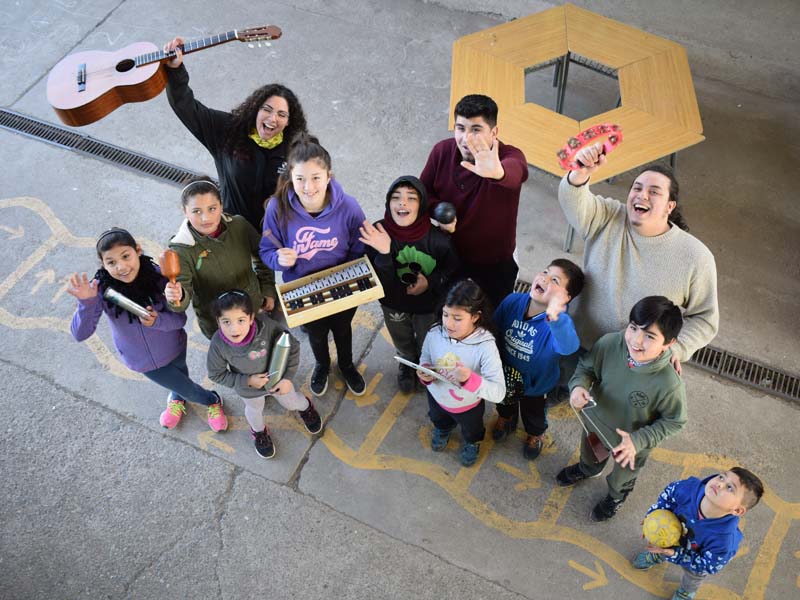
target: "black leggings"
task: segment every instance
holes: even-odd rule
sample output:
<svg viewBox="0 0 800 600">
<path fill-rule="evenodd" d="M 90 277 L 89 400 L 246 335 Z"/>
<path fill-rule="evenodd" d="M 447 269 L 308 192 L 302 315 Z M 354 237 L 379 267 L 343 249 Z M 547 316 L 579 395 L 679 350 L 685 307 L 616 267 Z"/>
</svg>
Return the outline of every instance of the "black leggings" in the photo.
<svg viewBox="0 0 800 600">
<path fill-rule="evenodd" d="M 336 349 L 339 368 L 348 367 L 353 364 L 352 349 L 352 330 L 351 323 L 358 308 L 354 307 L 345 311 L 308 323 L 301 327 L 307 333 L 312 352 L 317 363 L 324 367 L 330 368 L 331 361 L 328 342 L 328 333 L 332 331 Z"/>
</svg>

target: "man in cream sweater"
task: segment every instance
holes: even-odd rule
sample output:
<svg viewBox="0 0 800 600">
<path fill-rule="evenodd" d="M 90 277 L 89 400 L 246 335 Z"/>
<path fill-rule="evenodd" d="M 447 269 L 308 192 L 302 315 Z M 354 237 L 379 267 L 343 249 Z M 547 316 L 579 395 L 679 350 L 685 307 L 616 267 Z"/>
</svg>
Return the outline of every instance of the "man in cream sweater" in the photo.
<svg viewBox="0 0 800 600">
<path fill-rule="evenodd" d="M 695 351 L 709 343 L 717 334 L 719 323 L 716 269 L 713 255 L 703 243 L 686 231 L 687 227 L 678 209 L 678 184 L 670 170 L 659 165 L 648 166 L 636 178 L 629 192 L 626 203 L 592 194 L 587 185 L 591 175 L 608 160 L 599 143 L 580 149 L 575 158 L 587 167 L 568 173 L 559 184 L 559 201 L 567 220 L 585 241 L 583 266 L 587 282 L 580 297 L 576 298 L 572 310 L 582 346 L 589 349 L 602 334 L 620 330 L 627 324 L 627 309 L 644 296 L 664 295 L 682 309 L 684 325 L 673 348 L 672 364 L 680 375 L 680 363 L 689 359 Z"/>
</svg>

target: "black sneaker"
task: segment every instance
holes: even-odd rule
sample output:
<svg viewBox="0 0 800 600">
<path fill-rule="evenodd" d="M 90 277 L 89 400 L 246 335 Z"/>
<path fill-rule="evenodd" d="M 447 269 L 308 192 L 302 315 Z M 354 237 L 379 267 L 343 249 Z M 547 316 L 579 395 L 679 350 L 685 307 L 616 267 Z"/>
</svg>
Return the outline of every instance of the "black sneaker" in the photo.
<svg viewBox="0 0 800 600">
<path fill-rule="evenodd" d="M 313 394 L 318 397 L 324 395 L 328 386 L 329 367 L 325 367 L 318 363 L 317 362 L 312 373 L 310 384 L 310 389 Z"/>
<path fill-rule="evenodd" d="M 413 393 L 415 389 L 415 383 L 417 378 L 415 370 L 413 368 L 403 364 L 400 364 L 397 379 L 399 388 L 404 394 Z"/>
<path fill-rule="evenodd" d="M 523 447 L 523 456 L 528 460 L 535 460 L 540 455 L 543 448 L 543 436 L 528 435 L 525 443 Z"/>
<path fill-rule="evenodd" d="M 303 411 L 297 411 L 307 431 L 312 434 L 318 434 L 322 429 L 322 423 L 321 418 L 310 399 L 307 398 L 309 405 L 307 409 Z"/>
<path fill-rule="evenodd" d="M 500 441 L 513 434 L 517 427 L 517 418 L 506 418 L 499 415 L 493 427 L 492 434 L 493 441 Z"/>
<path fill-rule="evenodd" d="M 600 522 L 606 521 L 614 517 L 624 502 L 624 500 L 616 500 L 607 495 L 604 499 L 599 502 L 593 509 L 590 515 L 591 521 Z"/>
<path fill-rule="evenodd" d="M 602 474 L 600 473 L 590 476 L 585 475 L 580 468 L 579 464 L 576 464 L 566 467 L 558 473 L 556 479 L 558 485 L 563 487 L 567 486 L 571 486 L 585 479 L 598 477 Z"/>
<path fill-rule="evenodd" d="M 353 364 L 346 367 L 340 367 L 340 370 L 347 386 L 351 393 L 356 396 L 363 396 L 366 390 L 366 385 L 362 376 Z"/>
<path fill-rule="evenodd" d="M 275 456 L 275 448 L 273 443 L 269 434 L 268 428 L 265 426 L 264 430 L 260 432 L 253 432 L 251 429 L 251 435 L 254 439 L 254 443 L 257 454 L 266 459 L 270 459 Z"/>
</svg>

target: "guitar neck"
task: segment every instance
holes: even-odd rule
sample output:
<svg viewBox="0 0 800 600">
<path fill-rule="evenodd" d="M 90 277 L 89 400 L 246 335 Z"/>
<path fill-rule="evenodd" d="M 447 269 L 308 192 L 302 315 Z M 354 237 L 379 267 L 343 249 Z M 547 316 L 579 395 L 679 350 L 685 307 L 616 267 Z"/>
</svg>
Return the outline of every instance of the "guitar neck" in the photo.
<svg viewBox="0 0 800 600">
<path fill-rule="evenodd" d="M 236 30 L 232 30 L 227 32 L 183 44 L 183 53 L 187 54 L 229 42 L 238 39 Z M 135 57 L 135 63 L 137 67 L 170 59 L 176 56 L 175 51 L 165 52 L 163 50 L 140 55 Z"/>
</svg>

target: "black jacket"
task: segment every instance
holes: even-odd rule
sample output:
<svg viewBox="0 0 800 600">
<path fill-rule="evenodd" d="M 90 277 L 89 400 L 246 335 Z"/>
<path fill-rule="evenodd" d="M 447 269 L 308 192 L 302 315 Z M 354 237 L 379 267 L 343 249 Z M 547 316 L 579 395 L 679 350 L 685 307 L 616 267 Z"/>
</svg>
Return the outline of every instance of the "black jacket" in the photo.
<svg viewBox="0 0 800 600">
<path fill-rule="evenodd" d="M 379 302 L 391 308 L 404 312 L 419 314 L 436 312 L 450 286 L 452 277 L 459 267 L 459 260 L 451 244 L 450 235 L 432 226 L 426 236 L 415 242 L 400 242 L 392 240 L 390 254 L 380 254 L 372 247 L 366 246 L 367 255 L 374 265 L 386 295 Z M 417 296 L 406 294 L 407 285 L 400 278 L 413 270 L 408 266 L 412 262 L 422 266 L 422 271 L 428 279 L 428 289 L 422 294 Z M 429 271 L 430 261 L 415 253 L 426 255 L 435 262 L 435 266 Z M 375 224 L 384 222 L 380 220 Z"/>
<path fill-rule="evenodd" d="M 287 147 L 286 141 L 272 149 L 264 149 L 253 143 L 252 157 L 248 159 L 240 159 L 223 151 L 226 133 L 233 118 L 230 113 L 208 108 L 194 98 L 193 92 L 189 86 L 189 77 L 185 65 L 175 68 L 166 68 L 168 78 L 167 95 L 170 106 L 184 125 L 206 148 L 214 159 L 220 183 L 220 190 L 225 213 L 242 215 L 261 233 L 264 213 L 264 203 L 274 194 L 279 174 L 285 166 Z"/>
</svg>

